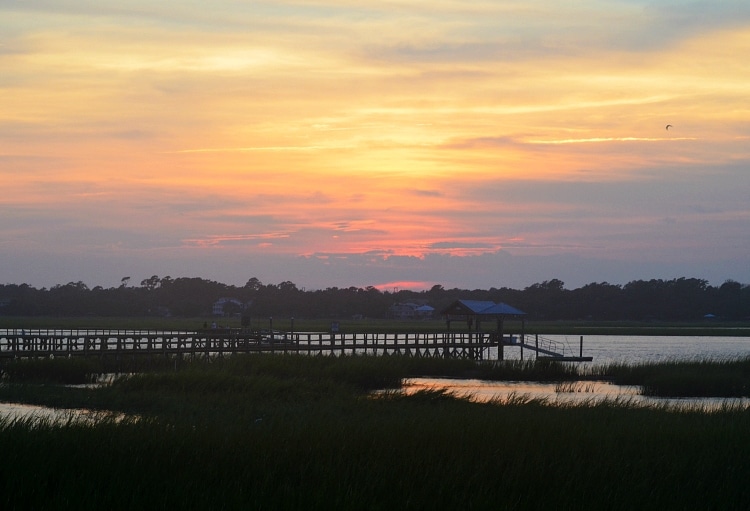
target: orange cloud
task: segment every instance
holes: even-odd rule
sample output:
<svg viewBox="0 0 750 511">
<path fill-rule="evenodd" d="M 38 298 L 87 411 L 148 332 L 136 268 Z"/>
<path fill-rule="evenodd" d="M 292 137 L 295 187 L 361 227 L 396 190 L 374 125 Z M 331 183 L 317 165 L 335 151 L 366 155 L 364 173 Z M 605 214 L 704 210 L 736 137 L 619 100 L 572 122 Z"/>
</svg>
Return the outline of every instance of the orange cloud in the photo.
<svg viewBox="0 0 750 511">
<path fill-rule="evenodd" d="M 347 1 L 265 3 L 262 17 L 220 0 L 211 10 L 136 2 L 120 10 L 72 1 L 55 10 L 21 5 L 0 7 L 0 28 L 4 34 L 0 55 L 0 179 L 4 187 L 1 238 L 45 240 L 50 251 L 125 246 L 151 253 L 173 247 L 237 254 L 238 260 L 256 254 L 353 254 L 474 256 L 504 249 L 550 251 L 627 250 L 639 233 L 646 239 L 680 244 L 662 233 L 651 237 L 660 218 L 675 218 L 678 225 L 707 223 L 704 240 L 723 231 L 729 240 L 748 207 L 735 198 L 747 180 L 738 170 L 750 159 L 746 91 L 750 69 L 742 57 L 750 52 L 750 37 L 741 24 L 743 12 L 715 6 L 707 18 L 695 5 L 680 11 L 688 22 L 677 27 L 661 8 L 644 10 L 612 1 L 595 8 L 588 3 L 464 2 L 355 4 Z M 712 208 L 726 208 L 726 216 L 705 213 Z"/>
</svg>

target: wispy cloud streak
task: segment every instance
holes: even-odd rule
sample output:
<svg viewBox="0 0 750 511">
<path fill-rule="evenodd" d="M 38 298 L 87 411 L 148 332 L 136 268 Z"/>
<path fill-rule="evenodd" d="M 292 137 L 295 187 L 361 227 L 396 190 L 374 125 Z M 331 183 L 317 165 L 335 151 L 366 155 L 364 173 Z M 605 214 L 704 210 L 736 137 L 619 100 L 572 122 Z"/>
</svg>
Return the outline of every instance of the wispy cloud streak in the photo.
<svg viewBox="0 0 750 511">
<path fill-rule="evenodd" d="M 301 269 L 283 258 L 328 254 L 327 269 L 345 260 L 394 271 L 398 261 L 414 272 L 417 264 L 474 275 L 470 262 L 492 276 L 507 253 L 541 257 L 580 256 L 652 262 L 745 260 L 750 246 L 746 231 L 750 124 L 747 102 L 750 6 L 738 0 L 724 2 L 518 1 L 355 2 L 351 0 L 216 1 L 211 4 L 69 0 L 64 1 L 0 2 L 0 176 L 6 192 L 0 199 L 0 239 L 23 240 L 4 244 L 0 279 L 28 279 L 46 271 L 52 280 L 56 255 L 76 253 L 69 266 L 84 274 L 94 267 L 116 272 L 130 264 L 153 276 L 149 266 L 223 269 L 246 278 L 247 267 Z M 431 282 L 441 277 L 384 276 L 379 282 Z M 29 267 L 42 245 L 50 260 Z M 726 275 L 740 280 L 747 264 Z"/>
</svg>

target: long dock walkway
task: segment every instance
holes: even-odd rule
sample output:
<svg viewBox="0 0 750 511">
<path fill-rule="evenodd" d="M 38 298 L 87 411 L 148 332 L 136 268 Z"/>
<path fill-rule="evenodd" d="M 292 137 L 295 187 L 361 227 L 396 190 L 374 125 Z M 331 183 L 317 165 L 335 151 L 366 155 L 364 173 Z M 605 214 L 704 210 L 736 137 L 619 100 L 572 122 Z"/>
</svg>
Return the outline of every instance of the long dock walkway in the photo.
<svg viewBox="0 0 750 511">
<path fill-rule="evenodd" d="M 577 357 L 566 357 L 552 346 L 519 342 L 518 338 L 491 332 L 392 333 L 262 332 L 227 329 L 212 329 L 196 331 L 94 330 L 10 329 L 0 332 L 0 357 L 22 358 L 89 356 L 129 356 L 146 355 L 217 356 L 241 353 L 293 353 L 316 354 L 365 354 L 376 355 L 399 354 L 422 357 L 463 358 L 477 360 L 502 359 L 505 346 L 517 346 L 545 356 L 551 359 L 571 361 Z"/>
</svg>

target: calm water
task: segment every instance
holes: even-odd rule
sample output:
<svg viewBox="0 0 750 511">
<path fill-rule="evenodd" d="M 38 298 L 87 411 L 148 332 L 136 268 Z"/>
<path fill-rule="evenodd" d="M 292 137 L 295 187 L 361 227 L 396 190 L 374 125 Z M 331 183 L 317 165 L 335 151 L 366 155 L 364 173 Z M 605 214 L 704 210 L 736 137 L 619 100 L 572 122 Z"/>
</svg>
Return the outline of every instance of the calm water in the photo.
<svg viewBox="0 0 750 511">
<path fill-rule="evenodd" d="M 632 364 L 676 360 L 682 361 L 711 359 L 716 360 L 750 357 L 750 337 L 671 336 L 601 336 L 591 335 L 583 337 L 583 356 L 593 356 L 593 364 L 603 365 L 615 362 Z M 549 335 L 544 337 L 552 340 L 563 346 L 565 355 L 579 355 L 580 336 Z M 504 354 L 506 359 L 520 359 L 520 347 L 505 347 Z M 533 352 L 524 349 L 524 358 L 529 359 L 535 357 Z M 526 340 L 527 344 L 534 344 L 534 336 L 527 336 Z"/>
<path fill-rule="evenodd" d="M 639 396 L 639 387 L 614 385 L 602 382 L 576 382 L 569 384 L 553 384 L 526 382 L 500 382 L 473 380 L 429 379 L 409 379 L 405 383 L 405 392 L 410 393 L 425 389 L 443 389 L 481 401 L 498 400 L 502 401 L 515 397 L 544 400 L 554 404 L 584 404 L 608 399 L 623 400 L 643 406 L 668 406 L 681 409 L 715 410 L 726 406 L 746 408 L 750 406 L 750 399 L 698 398 L 664 399 Z M 582 364 L 605 365 L 611 363 L 625 363 L 632 364 L 667 361 L 724 360 L 750 357 L 750 337 L 664 336 L 592 336 L 583 338 L 583 356 L 593 356 L 593 361 Z M 578 355 L 580 348 L 580 336 L 544 336 L 564 347 L 564 355 Z M 517 360 L 521 358 L 520 347 L 505 347 L 504 354 L 506 360 Z M 534 359 L 534 353 L 524 349 L 524 359 Z M 535 339 L 531 336 L 525 340 L 532 345 Z"/>
<path fill-rule="evenodd" d="M 85 416 L 87 412 L 83 410 L 61 409 L 57 409 L 39 406 L 13 403 L 0 403 L 0 418 L 10 417 L 21 420 L 49 420 L 59 422 L 65 422 L 70 417 L 76 418 L 80 416 Z"/>
<path fill-rule="evenodd" d="M 93 411 L 85 409 L 72 409 L 52 408 L 41 406 L 12 403 L 0 403 L 0 419 L 9 418 L 13 420 L 21 420 L 35 422 L 40 421 L 64 424 L 70 421 L 95 423 L 98 420 L 105 417 L 118 420 L 124 418 L 124 414 L 109 412 L 105 412 Z"/>
<path fill-rule="evenodd" d="M 541 400 L 554 405 L 586 405 L 608 400 L 623 401 L 637 406 L 652 407 L 666 406 L 673 409 L 710 411 L 719 410 L 725 407 L 750 408 L 750 398 L 657 398 L 640 395 L 638 386 L 619 386 L 604 382 L 569 382 L 558 384 L 526 382 L 469 380 L 430 378 L 415 378 L 404 381 L 402 392 L 410 394 L 423 390 L 446 390 L 460 397 L 467 397 L 480 402 L 496 401 L 503 402 L 515 399 L 532 400 Z"/>
<path fill-rule="evenodd" d="M 74 421 L 95 422 L 98 418 L 105 417 L 120 419 L 126 416 L 119 413 L 103 411 L 103 412 L 84 409 L 53 408 L 41 406 L 17 403 L 4 403 L 0 402 L 0 419 L 6 418 L 22 420 L 39 421 L 49 421 L 57 423 L 65 423 L 69 421 Z M 82 388 L 93 387 L 99 385 L 111 383 L 117 376 L 109 373 L 100 376 L 97 382 L 93 384 L 69 385 L 69 387 Z"/>
</svg>

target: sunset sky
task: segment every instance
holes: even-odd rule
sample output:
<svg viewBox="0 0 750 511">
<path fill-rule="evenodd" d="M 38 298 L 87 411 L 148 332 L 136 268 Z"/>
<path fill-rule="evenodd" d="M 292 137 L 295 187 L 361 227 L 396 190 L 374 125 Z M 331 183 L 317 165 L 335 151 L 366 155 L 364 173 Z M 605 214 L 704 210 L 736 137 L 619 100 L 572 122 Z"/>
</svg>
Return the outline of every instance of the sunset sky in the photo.
<svg viewBox="0 0 750 511">
<path fill-rule="evenodd" d="M 116 287 L 126 275 L 136 284 L 149 276 L 200 277 L 240 286 L 253 276 L 265 283 L 291 282 L 308 289 L 349 286 L 424 289 L 438 283 L 449 288 L 523 287 L 557 277 L 570 289 L 592 282 L 624 283 L 637 279 L 697 277 L 718 285 L 730 278 L 750 285 L 750 4 L 746 1 L 701 1 L 401 0 L 364 2 L 351 0 L 239 1 L 0 0 L 0 283 L 27 283 L 41 288 L 81 280 L 89 286 Z"/>
</svg>

